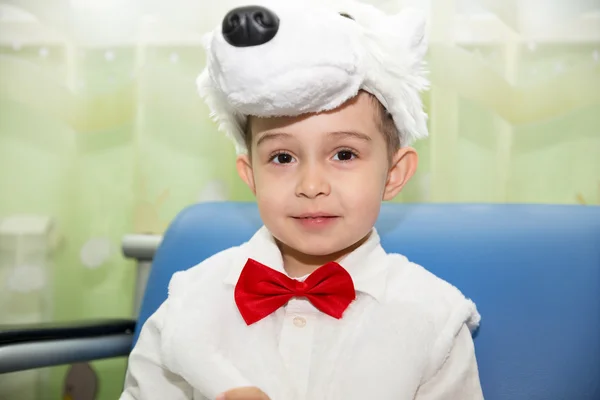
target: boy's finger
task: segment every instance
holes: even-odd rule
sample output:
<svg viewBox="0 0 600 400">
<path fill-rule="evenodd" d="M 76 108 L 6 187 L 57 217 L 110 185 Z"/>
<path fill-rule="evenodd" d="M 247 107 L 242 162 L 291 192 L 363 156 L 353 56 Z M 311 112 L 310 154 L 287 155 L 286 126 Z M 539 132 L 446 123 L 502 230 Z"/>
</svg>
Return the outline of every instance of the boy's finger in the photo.
<svg viewBox="0 0 600 400">
<path fill-rule="evenodd" d="M 270 400 L 268 396 L 264 392 L 259 389 L 255 387 L 243 387 L 230 390 L 218 396 L 216 400 Z"/>
</svg>

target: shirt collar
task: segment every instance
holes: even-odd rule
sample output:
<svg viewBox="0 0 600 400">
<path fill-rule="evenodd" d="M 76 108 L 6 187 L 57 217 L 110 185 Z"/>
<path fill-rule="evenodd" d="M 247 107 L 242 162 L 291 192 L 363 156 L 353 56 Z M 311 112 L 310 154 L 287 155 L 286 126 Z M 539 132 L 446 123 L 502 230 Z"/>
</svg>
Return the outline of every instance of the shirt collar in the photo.
<svg viewBox="0 0 600 400">
<path fill-rule="evenodd" d="M 380 238 L 375 228 L 373 228 L 367 240 L 359 247 L 339 261 L 340 265 L 346 269 L 352 278 L 356 291 L 366 293 L 381 302 L 385 294 L 387 275 L 387 263 L 385 259 L 386 253 L 380 245 Z M 282 256 L 274 238 L 264 225 L 254 235 L 249 241 L 242 246 L 239 259 L 234 259 L 229 274 L 224 278 L 224 283 L 234 286 L 236 285 L 242 270 L 249 257 L 277 271 L 287 275 L 283 267 Z"/>
</svg>

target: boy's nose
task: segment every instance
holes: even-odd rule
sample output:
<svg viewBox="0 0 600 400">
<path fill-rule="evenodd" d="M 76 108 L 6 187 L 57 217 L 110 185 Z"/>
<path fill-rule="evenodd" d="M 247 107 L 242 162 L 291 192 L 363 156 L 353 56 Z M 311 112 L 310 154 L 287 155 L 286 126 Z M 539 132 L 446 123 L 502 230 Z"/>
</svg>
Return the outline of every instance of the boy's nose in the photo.
<svg viewBox="0 0 600 400">
<path fill-rule="evenodd" d="M 246 6 L 233 9 L 226 15 L 222 23 L 222 32 L 225 39 L 228 43 L 236 47 L 247 47 L 260 45 L 268 42 L 276 35 L 279 25 L 279 19 L 275 13 L 266 8 L 258 6 Z"/>
<path fill-rule="evenodd" d="M 326 177 L 321 169 L 314 167 L 305 166 L 302 170 L 296 188 L 296 197 L 315 198 L 321 195 L 329 195 L 331 191 L 331 187 Z"/>
</svg>

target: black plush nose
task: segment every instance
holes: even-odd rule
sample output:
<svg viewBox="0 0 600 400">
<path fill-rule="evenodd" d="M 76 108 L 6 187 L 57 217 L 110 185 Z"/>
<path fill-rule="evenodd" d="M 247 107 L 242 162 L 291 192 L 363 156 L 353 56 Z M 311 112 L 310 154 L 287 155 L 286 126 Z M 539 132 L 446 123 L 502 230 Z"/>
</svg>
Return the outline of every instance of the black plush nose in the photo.
<svg viewBox="0 0 600 400">
<path fill-rule="evenodd" d="M 279 26 L 279 19 L 275 13 L 266 8 L 258 6 L 247 6 L 232 9 L 225 17 L 222 24 L 222 32 L 225 39 L 229 44 L 238 47 L 245 47 L 261 45 L 271 40 L 277 33 Z"/>
</svg>

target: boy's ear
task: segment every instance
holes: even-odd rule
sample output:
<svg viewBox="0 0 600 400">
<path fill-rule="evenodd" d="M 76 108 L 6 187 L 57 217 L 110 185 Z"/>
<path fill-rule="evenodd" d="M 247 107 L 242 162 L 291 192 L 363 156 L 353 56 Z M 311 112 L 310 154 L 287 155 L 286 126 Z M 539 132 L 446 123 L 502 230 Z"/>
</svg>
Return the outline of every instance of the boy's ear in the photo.
<svg viewBox="0 0 600 400">
<path fill-rule="evenodd" d="M 236 160 L 236 166 L 238 174 L 242 180 L 246 183 L 254 195 L 256 195 L 255 185 L 252 167 L 250 157 L 246 154 L 239 154 Z"/>
<path fill-rule="evenodd" d="M 415 150 L 410 147 L 402 147 L 393 155 L 391 166 L 389 170 L 383 196 L 383 201 L 391 200 L 396 196 L 415 173 L 418 163 L 418 156 Z"/>
</svg>

